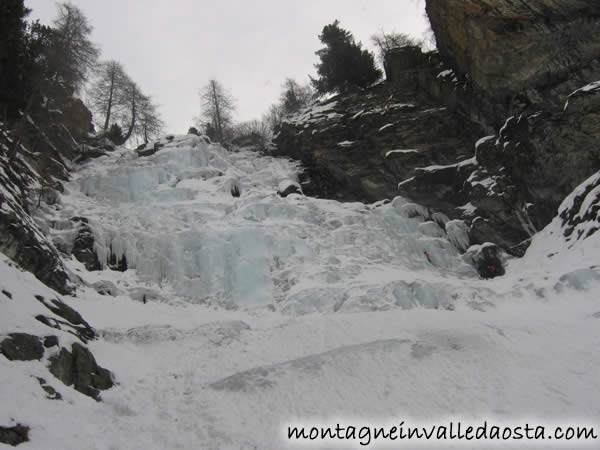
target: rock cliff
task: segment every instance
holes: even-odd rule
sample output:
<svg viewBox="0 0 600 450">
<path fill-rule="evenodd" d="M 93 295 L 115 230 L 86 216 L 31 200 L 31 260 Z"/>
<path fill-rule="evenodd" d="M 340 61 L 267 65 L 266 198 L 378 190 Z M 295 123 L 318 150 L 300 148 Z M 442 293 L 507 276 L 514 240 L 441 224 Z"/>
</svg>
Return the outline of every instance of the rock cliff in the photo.
<svg viewBox="0 0 600 450">
<path fill-rule="evenodd" d="M 593 67 L 600 53 L 600 3 L 586 0 L 530 0 L 526 1 L 494 0 L 427 0 L 426 8 L 442 57 L 463 74 L 468 74 L 477 87 L 496 98 L 510 94 L 525 93 L 529 89 L 548 88 L 567 81 L 575 73 L 587 67 Z"/>
<path fill-rule="evenodd" d="M 364 91 L 337 97 L 285 121 L 276 139 L 277 153 L 301 160 L 306 168 L 303 188 L 306 193 L 345 200 L 374 201 L 401 195 L 468 224 L 471 243 L 494 242 L 515 255 L 522 254 L 533 234 L 549 223 L 563 199 L 584 180 L 600 169 L 600 30 L 600 5 L 582 1 L 549 1 L 515 2 L 507 0 L 488 0 L 480 2 L 427 0 L 427 9 L 440 51 L 424 54 L 415 46 L 397 49 L 389 53 L 385 62 L 387 82 Z"/>
</svg>

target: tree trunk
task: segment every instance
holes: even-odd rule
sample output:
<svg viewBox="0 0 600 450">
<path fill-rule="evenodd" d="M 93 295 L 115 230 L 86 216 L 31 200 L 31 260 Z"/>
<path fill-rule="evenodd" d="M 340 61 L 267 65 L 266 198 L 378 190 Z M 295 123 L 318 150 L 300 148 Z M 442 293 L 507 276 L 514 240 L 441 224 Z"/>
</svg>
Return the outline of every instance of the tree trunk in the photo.
<svg viewBox="0 0 600 450">
<path fill-rule="evenodd" d="M 127 134 L 124 138 L 124 142 L 126 142 L 131 136 L 132 135 L 135 124 L 136 116 L 136 92 L 134 88 L 132 96 L 131 121 L 130 124 Z"/>
<path fill-rule="evenodd" d="M 115 77 L 115 71 L 113 70 L 111 74 L 111 78 L 110 89 L 108 104 L 107 109 L 106 118 L 104 126 L 104 132 L 105 134 L 107 130 L 109 125 L 111 112 L 113 96 Z"/>
<path fill-rule="evenodd" d="M 222 143 L 223 141 L 223 133 L 221 119 L 219 104 L 219 100 L 217 96 L 215 83 L 211 81 L 213 94 L 213 98 L 215 105 L 216 117 L 217 133 L 218 131 L 219 142 Z"/>
</svg>

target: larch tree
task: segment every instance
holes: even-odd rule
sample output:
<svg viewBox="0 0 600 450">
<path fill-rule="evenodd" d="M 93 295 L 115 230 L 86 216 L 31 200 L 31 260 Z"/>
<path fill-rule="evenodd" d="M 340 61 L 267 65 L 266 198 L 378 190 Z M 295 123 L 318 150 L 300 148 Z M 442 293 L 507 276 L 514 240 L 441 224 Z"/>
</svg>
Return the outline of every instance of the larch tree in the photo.
<svg viewBox="0 0 600 450">
<path fill-rule="evenodd" d="M 123 115 L 128 118 L 127 132 L 123 138 L 125 142 L 131 137 L 138 124 L 140 112 L 143 104 L 149 101 L 149 98 L 143 94 L 135 82 L 130 80 L 125 87 L 125 98 L 127 106 Z"/>
<path fill-rule="evenodd" d="M 202 115 L 211 126 L 215 133 L 216 140 L 219 142 L 224 142 L 225 131 L 231 127 L 232 123 L 232 114 L 235 109 L 233 98 L 217 80 L 211 79 L 205 87 L 200 90 L 200 95 L 202 110 Z"/>
<path fill-rule="evenodd" d="M 150 96 L 143 93 L 137 84 L 133 81 L 129 80 L 125 87 L 125 105 L 118 116 L 122 124 L 121 129 L 127 130 L 123 138 L 123 143 L 130 139 L 132 136 L 147 142 L 151 139 L 156 137 L 162 132 L 164 125 L 157 108 Z"/>
<path fill-rule="evenodd" d="M 96 73 L 96 78 L 92 84 L 88 92 L 88 100 L 92 109 L 101 119 L 102 125 L 98 124 L 102 129 L 105 134 L 110 128 L 111 113 L 117 112 L 127 104 L 126 95 L 126 88 L 131 81 L 119 62 L 112 60 L 100 64 L 99 69 Z"/>
<path fill-rule="evenodd" d="M 72 86 L 76 92 L 87 80 L 88 73 L 95 68 L 100 51 L 89 38 L 93 29 L 83 12 L 77 7 L 70 3 L 58 3 L 58 17 L 54 20 L 55 38 L 55 43 L 52 56 L 55 60 L 56 67 L 60 72 L 65 82 Z"/>
<path fill-rule="evenodd" d="M 153 139 L 157 138 L 163 132 L 164 126 L 164 122 L 162 119 L 157 106 L 150 97 L 144 97 L 138 105 L 138 117 L 137 124 L 135 128 L 135 134 L 146 143 Z"/>
</svg>

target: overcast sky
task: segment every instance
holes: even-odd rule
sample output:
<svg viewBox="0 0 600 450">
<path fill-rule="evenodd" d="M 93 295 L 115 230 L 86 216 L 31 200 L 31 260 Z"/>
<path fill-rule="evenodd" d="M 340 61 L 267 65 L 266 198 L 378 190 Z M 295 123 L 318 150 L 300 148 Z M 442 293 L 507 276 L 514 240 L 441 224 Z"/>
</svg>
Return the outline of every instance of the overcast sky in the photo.
<svg viewBox="0 0 600 450">
<path fill-rule="evenodd" d="M 371 48 L 370 36 L 379 30 L 404 32 L 421 39 L 427 26 L 424 16 L 424 0 L 104 0 L 72 0 L 85 14 L 94 28 L 92 39 L 102 49 L 101 59 L 113 59 L 121 62 L 132 79 L 159 104 L 168 132 L 185 133 L 201 110 L 197 91 L 211 78 L 217 78 L 236 100 L 236 121 L 242 121 L 259 118 L 278 97 L 285 77 L 291 77 L 307 83 L 309 74 L 315 75 L 314 65 L 318 59 L 313 53 L 322 46 L 317 37 L 324 26 L 338 18 L 342 27 L 352 32 L 356 40 Z M 50 25 L 56 14 L 56 3 L 51 0 L 25 0 L 25 4 L 33 10 L 29 17 Z"/>
</svg>

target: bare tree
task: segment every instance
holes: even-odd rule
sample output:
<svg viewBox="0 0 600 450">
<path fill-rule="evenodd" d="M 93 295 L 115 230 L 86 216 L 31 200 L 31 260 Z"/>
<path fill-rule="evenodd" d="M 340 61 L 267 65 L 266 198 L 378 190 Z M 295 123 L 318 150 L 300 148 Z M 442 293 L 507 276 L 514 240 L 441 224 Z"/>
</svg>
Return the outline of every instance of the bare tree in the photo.
<svg viewBox="0 0 600 450">
<path fill-rule="evenodd" d="M 260 150 L 265 150 L 271 141 L 272 135 L 272 131 L 268 122 L 264 120 L 253 120 L 236 124 L 232 129 L 232 133 L 234 137 L 234 143 L 239 145 L 239 141 L 246 142 L 256 146 Z"/>
<path fill-rule="evenodd" d="M 383 64 L 387 53 L 392 49 L 410 46 L 422 46 L 422 42 L 413 38 L 406 34 L 393 31 L 391 32 L 386 32 L 382 29 L 379 33 L 371 36 L 371 40 L 377 49 L 378 56 L 377 57 L 379 63 Z"/>
<path fill-rule="evenodd" d="M 308 106 L 313 98 L 314 92 L 310 85 L 301 85 L 295 80 L 291 78 L 287 78 L 284 83 L 283 88 L 284 89 L 280 97 L 280 103 L 284 114 L 291 114 L 298 111 L 302 108 Z"/>
<path fill-rule="evenodd" d="M 277 103 L 270 106 L 268 111 L 263 115 L 263 121 L 268 124 L 271 130 L 274 131 L 281 123 L 286 114 L 285 113 L 281 104 Z"/>
<path fill-rule="evenodd" d="M 121 64 L 116 61 L 112 60 L 101 63 L 95 80 L 92 84 L 88 92 L 88 100 L 94 112 L 102 118 L 103 123 L 102 128 L 105 134 L 110 126 L 111 113 L 125 106 L 126 102 L 126 87 L 131 81 L 125 72 Z"/>
<path fill-rule="evenodd" d="M 232 121 L 232 114 L 235 109 L 233 97 L 229 94 L 217 80 L 211 79 L 205 87 L 200 90 L 200 94 L 202 109 L 202 115 L 209 123 L 215 131 L 216 137 L 218 142 L 223 142 L 224 133 L 227 128 L 231 127 Z"/>
<path fill-rule="evenodd" d="M 143 94 L 135 82 L 131 80 L 125 85 L 125 98 L 127 102 L 127 108 L 124 114 L 128 119 L 129 124 L 128 125 L 127 132 L 124 137 L 124 142 L 126 142 L 132 135 L 138 124 L 140 112 L 143 104 L 149 101 L 149 98 Z"/>
<path fill-rule="evenodd" d="M 149 141 L 158 137 L 162 132 L 164 128 L 164 122 L 161 117 L 157 106 L 150 97 L 144 97 L 138 106 L 138 116 L 137 125 L 135 128 L 135 134 L 142 139 L 144 143 L 148 143 Z"/>
<path fill-rule="evenodd" d="M 76 91 L 86 82 L 88 73 L 95 67 L 100 52 L 97 47 L 89 38 L 93 28 L 81 10 L 72 3 L 58 3 L 58 16 L 54 22 L 56 33 L 56 40 L 53 55 L 57 60 L 57 65 L 62 66 L 62 74 L 67 82 L 71 84 Z"/>
</svg>

